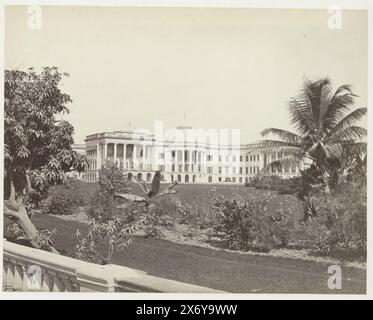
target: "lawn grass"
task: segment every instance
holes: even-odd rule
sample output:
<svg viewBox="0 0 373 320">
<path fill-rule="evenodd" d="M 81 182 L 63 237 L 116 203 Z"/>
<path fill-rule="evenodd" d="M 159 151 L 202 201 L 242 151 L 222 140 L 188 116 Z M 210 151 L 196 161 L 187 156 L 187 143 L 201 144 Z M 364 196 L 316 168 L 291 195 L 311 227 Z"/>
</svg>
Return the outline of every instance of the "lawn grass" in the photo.
<svg viewBox="0 0 373 320">
<path fill-rule="evenodd" d="M 328 272 L 328 265 L 324 263 L 295 259 L 243 254 L 179 244 L 160 239 L 135 237 L 134 242 L 125 250 L 114 255 L 113 263 L 145 271 L 151 275 L 232 292 L 281 293 L 361 293 L 365 293 L 366 281 L 366 274 L 364 270 L 353 268 L 343 267 L 343 285 L 341 290 L 331 290 L 327 288 Z M 62 252 L 72 252 L 76 244 L 75 233 L 78 228 L 84 233 L 87 229 L 87 225 L 74 221 L 69 221 L 46 215 L 37 214 L 32 219 L 38 228 L 57 228 L 56 241 L 56 248 Z"/>
</svg>

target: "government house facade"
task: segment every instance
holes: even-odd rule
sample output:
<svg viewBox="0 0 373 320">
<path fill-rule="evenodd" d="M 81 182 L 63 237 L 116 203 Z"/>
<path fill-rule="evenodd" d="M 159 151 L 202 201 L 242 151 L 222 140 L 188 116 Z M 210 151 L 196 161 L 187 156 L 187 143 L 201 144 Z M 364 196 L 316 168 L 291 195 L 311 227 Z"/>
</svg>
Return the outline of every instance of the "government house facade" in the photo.
<svg viewBox="0 0 373 320">
<path fill-rule="evenodd" d="M 183 138 L 175 139 L 165 139 L 158 142 L 154 134 L 136 129 L 128 129 L 121 131 L 105 132 L 88 135 L 85 140 L 85 153 L 89 162 L 89 167 L 84 174 L 84 180 L 88 182 L 97 182 L 99 170 L 107 161 L 115 162 L 126 174 L 135 176 L 150 183 L 156 171 L 160 171 L 162 182 L 196 183 L 215 184 L 241 184 L 246 183 L 261 173 L 263 168 L 269 163 L 282 156 L 277 151 L 270 154 L 262 153 L 256 144 L 219 144 L 206 141 L 197 141 Z M 272 167 L 269 174 L 276 174 L 285 177 L 290 177 L 298 175 L 302 165 L 293 167 L 284 166 L 280 168 Z M 174 129 L 184 134 L 192 131 L 190 127 L 183 126 Z"/>
</svg>

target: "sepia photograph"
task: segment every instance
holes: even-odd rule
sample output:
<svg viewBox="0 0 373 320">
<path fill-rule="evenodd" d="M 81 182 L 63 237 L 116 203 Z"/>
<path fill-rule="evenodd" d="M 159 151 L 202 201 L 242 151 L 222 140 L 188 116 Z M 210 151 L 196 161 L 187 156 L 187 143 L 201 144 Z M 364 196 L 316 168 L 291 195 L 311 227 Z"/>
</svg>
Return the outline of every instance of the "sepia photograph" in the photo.
<svg viewBox="0 0 373 320">
<path fill-rule="evenodd" d="M 367 264 L 368 66 L 368 8 L 344 8 L 336 5 L 315 8 L 263 7 L 212 7 L 89 5 L 7 4 L 3 6 L 4 25 L 3 112 L 3 183 L 2 248 L 3 262 L 2 295 L 13 292 L 44 293 L 176 293 L 211 294 L 212 298 L 231 293 L 272 294 L 367 295 Z M 220 312 L 234 315 L 235 309 L 227 304 Z M 152 314 L 145 304 L 136 314 Z M 158 309 L 166 316 L 170 310 Z"/>
</svg>

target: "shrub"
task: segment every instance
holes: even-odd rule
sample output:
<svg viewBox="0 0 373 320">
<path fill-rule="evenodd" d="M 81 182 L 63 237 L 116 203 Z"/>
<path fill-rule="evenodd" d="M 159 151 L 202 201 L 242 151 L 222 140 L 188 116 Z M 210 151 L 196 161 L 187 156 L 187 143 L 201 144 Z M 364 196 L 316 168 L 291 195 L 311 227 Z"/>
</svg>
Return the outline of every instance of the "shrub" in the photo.
<svg viewBox="0 0 373 320">
<path fill-rule="evenodd" d="M 68 193 L 69 189 L 64 186 L 57 186 L 51 190 L 49 197 L 46 200 L 42 201 L 41 208 L 42 213 L 58 215 L 72 215 L 77 209 L 77 205 L 71 198 L 71 194 Z"/>
<path fill-rule="evenodd" d="M 83 260 L 95 263 L 106 264 L 110 262 L 115 253 L 121 251 L 129 246 L 136 232 L 141 231 L 145 231 L 148 236 L 159 236 L 159 230 L 157 227 L 161 225 L 166 226 L 173 225 L 170 216 L 165 214 L 164 207 L 168 210 L 174 210 L 170 208 L 177 208 L 177 203 L 169 199 L 154 198 L 145 203 L 129 202 L 121 206 L 115 211 L 115 215 L 108 216 L 104 219 L 90 219 L 87 235 L 83 236 L 78 229 L 76 236 L 78 241 L 75 250 L 74 257 Z"/>
<path fill-rule="evenodd" d="M 189 201 L 182 201 L 182 215 L 179 222 L 193 226 L 202 229 L 204 229 L 216 226 L 219 222 L 217 216 L 218 211 L 215 204 L 224 198 L 221 195 L 217 193 L 215 189 L 212 189 L 202 194 L 193 202 Z"/>
<path fill-rule="evenodd" d="M 249 250 L 265 252 L 270 250 L 273 246 L 273 242 L 271 238 L 269 219 L 266 212 L 266 200 L 262 201 L 258 200 L 241 202 L 236 199 L 230 200 L 220 201 L 216 203 L 216 207 L 219 209 L 221 224 L 217 227 L 217 231 L 222 233 L 228 242 L 228 247 L 232 249 Z"/>
<path fill-rule="evenodd" d="M 330 232 L 326 226 L 322 223 L 316 220 L 312 220 L 296 225 L 293 233 L 291 234 L 290 247 L 297 249 L 305 249 L 316 255 L 326 255 L 330 254 L 331 247 L 329 242 Z"/>
<path fill-rule="evenodd" d="M 109 263 L 116 252 L 124 249 L 130 244 L 135 233 L 139 231 L 145 231 L 148 236 L 157 236 L 159 232 L 158 226 L 168 226 L 172 225 L 180 203 L 177 199 L 164 195 L 160 197 L 155 196 L 146 198 L 139 202 L 135 201 L 124 200 L 120 197 L 114 195 L 118 193 L 129 193 L 130 189 L 130 182 L 123 173 L 122 169 L 111 162 L 107 162 L 101 170 L 99 174 L 99 178 L 96 191 L 89 204 L 88 213 L 91 219 L 89 223 L 88 232 L 84 237 L 78 230 L 77 235 L 78 243 L 74 255 L 76 257 L 83 260 L 101 264 Z"/>
<path fill-rule="evenodd" d="M 367 231 L 367 209 L 366 205 L 367 197 L 366 185 L 357 185 L 350 182 L 342 185 L 333 191 L 330 195 L 319 194 L 313 195 L 315 206 L 314 211 L 316 212 L 308 220 L 304 220 L 296 226 L 291 238 L 291 246 L 300 249 L 309 249 L 313 254 L 320 255 L 337 255 L 342 254 L 346 257 L 363 256 L 366 254 Z"/>
<path fill-rule="evenodd" d="M 353 254 L 357 253 L 366 254 L 367 234 L 367 189 L 365 185 L 350 182 L 342 185 L 337 188 L 328 196 L 319 196 L 320 206 L 319 211 L 330 231 L 329 243 L 331 244 L 331 250 L 343 250 Z"/>
<path fill-rule="evenodd" d="M 366 217 L 367 210 L 366 205 L 367 197 L 366 184 L 358 184 L 350 183 L 344 184 L 327 195 L 320 193 L 312 194 L 312 212 L 306 220 L 299 214 L 302 210 L 300 203 L 294 196 L 282 196 L 279 203 L 276 197 L 270 201 L 248 194 L 233 200 L 220 199 L 216 202 L 217 214 L 219 222 L 215 230 L 220 233 L 230 249 L 267 251 L 272 248 L 287 247 L 287 248 L 304 249 L 315 255 L 330 255 L 339 257 L 343 254 L 343 258 L 364 257 L 366 253 L 367 232 Z"/>
<path fill-rule="evenodd" d="M 294 214 L 291 208 L 281 208 L 276 210 L 275 214 L 269 216 L 270 233 L 272 237 L 274 246 L 277 247 L 283 248 L 288 246 L 291 239 L 292 233 L 294 229 L 295 221 Z"/>
<path fill-rule="evenodd" d="M 71 215 L 76 213 L 78 207 L 87 205 L 90 194 L 86 189 L 87 184 L 81 181 L 68 179 L 63 184 L 55 186 L 50 188 L 48 197 L 40 202 L 40 206 L 41 212 L 46 214 L 65 215 Z"/>
<path fill-rule="evenodd" d="M 126 193 L 129 189 L 128 182 L 124 174 L 122 169 L 118 168 L 118 166 L 112 162 L 107 161 L 99 173 L 99 177 L 94 194 L 91 198 L 89 203 L 87 212 L 89 217 L 98 221 L 104 221 L 116 216 L 119 212 L 118 206 L 124 202 L 115 196 L 115 193 Z"/>
<path fill-rule="evenodd" d="M 182 204 L 179 199 L 170 195 L 159 197 L 160 198 L 155 198 L 152 204 L 154 212 L 154 216 L 157 220 L 155 224 L 165 226 L 169 226 L 173 225 L 177 218 L 179 212 L 182 206 Z"/>
<path fill-rule="evenodd" d="M 183 210 L 183 205 L 178 198 L 168 195 L 157 198 L 152 198 L 151 204 L 146 207 L 146 212 L 144 212 L 144 215 L 148 216 L 147 222 L 142 229 L 146 237 L 162 237 L 162 228 L 171 228 L 174 226 L 177 219 L 179 215 Z"/>
<path fill-rule="evenodd" d="M 78 241 L 73 257 L 89 262 L 101 264 L 109 264 L 115 252 L 121 251 L 125 248 L 132 242 L 132 238 L 135 232 L 141 228 L 146 224 L 146 217 L 137 220 L 136 221 L 132 214 L 127 215 L 119 215 L 110 219 L 99 221 L 93 219 L 89 220 L 88 231 L 84 237 L 78 229 L 76 235 Z M 130 210 L 135 214 L 136 210 Z"/>
</svg>

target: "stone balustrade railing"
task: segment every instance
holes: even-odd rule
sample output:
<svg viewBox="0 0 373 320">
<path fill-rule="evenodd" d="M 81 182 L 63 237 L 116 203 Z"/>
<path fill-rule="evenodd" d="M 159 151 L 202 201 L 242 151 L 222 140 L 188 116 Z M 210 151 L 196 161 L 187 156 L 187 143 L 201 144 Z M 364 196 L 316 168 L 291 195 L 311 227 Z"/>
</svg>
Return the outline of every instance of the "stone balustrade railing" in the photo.
<svg viewBox="0 0 373 320">
<path fill-rule="evenodd" d="M 117 265 L 99 265 L 52 253 L 16 244 L 4 240 L 3 245 L 3 291 L 30 291 L 63 292 L 157 292 L 180 293 L 218 293 L 222 291 L 161 278 L 149 275 L 142 271 Z"/>
</svg>

